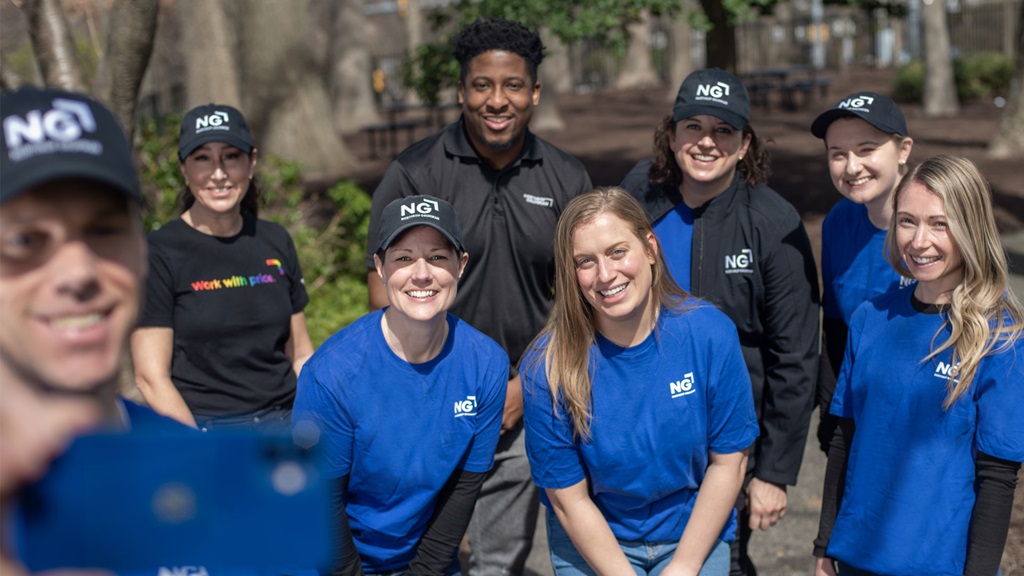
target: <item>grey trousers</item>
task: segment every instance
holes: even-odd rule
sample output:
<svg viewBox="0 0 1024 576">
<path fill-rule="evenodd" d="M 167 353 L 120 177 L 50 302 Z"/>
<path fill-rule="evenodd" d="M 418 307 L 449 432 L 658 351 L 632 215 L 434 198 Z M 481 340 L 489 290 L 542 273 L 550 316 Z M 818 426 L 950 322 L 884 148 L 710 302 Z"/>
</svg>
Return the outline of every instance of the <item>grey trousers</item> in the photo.
<svg viewBox="0 0 1024 576">
<path fill-rule="evenodd" d="M 522 574 L 531 548 L 539 510 L 539 491 L 533 483 L 526 454 L 523 429 L 521 425 L 502 436 L 497 447 L 494 465 L 485 480 L 468 529 L 471 552 L 469 560 L 469 576 L 518 576 Z"/>
</svg>

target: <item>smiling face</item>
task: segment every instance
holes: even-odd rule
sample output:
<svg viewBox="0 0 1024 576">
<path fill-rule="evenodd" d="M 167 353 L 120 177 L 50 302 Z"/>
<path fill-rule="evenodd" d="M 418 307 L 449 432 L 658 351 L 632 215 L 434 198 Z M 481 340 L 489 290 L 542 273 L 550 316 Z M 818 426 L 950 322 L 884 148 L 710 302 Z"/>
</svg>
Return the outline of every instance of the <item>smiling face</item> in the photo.
<svg viewBox="0 0 1024 576">
<path fill-rule="evenodd" d="M 656 240 L 651 232 L 642 241 L 623 219 L 609 212 L 602 212 L 589 221 L 578 226 L 573 233 L 573 258 L 578 286 L 586 301 L 592 306 L 598 330 L 613 342 L 632 345 L 637 334 L 646 335 L 653 326 L 653 313 L 650 305 L 652 288 L 652 267 L 655 262 Z"/>
<path fill-rule="evenodd" d="M 697 115 L 677 122 L 675 133 L 669 142 L 683 175 L 682 191 L 685 199 L 689 195 L 697 200 L 698 205 L 726 190 L 733 179 L 739 161 L 746 152 L 750 142 L 750 138 L 721 119 L 708 115 Z"/>
<path fill-rule="evenodd" d="M 953 289 L 961 283 L 964 274 L 962 258 L 951 233 L 941 198 L 919 182 L 911 182 L 899 196 L 896 208 L 896 244 L 905 264 L 917 281 L 915 295 L 923 302 L 937 304 L 949 303 Z"/>
<path fill-rule="evenodd" d="M 31 380 L 53 387 L 86 390 L 115 380 L 119 373 L 122 349 L 139 312 L 142 279 L 146 269 L 146 247 L 137 210 L 123 195 L 87 181 L 67 180 L 45 184 L 6 202 L 0 212 L 0 309 L 5 327 L 0 333 L 0 368 L 4 377 Z"/>
<path fill-rule="evenodd" d="M 459 83 L 458 96 L 466 126 L 468 137 L 479 155 L 486 159 L 496 168 L 500 169 L 515 159 L 522 149 L 526 130 L 533 113 L 533 108 L 539 104 L 540 84 L 531 79 L 525 59 L 517 54 L 501 50 L 492 50 L 479 54 L 470 61 L 464 78 Z"/>
<path fill-rule="evenodd" d="M 195 198 L 195 202 L 190 210 L 203 212 L 210 215 L 221 215 L 240 212 L 241 203 L 248 189 L 250 181 L 255 172 L 256 154 L 248 155 L 235 147 L 222 142 L 211 142 L 202 145 L 187 156 L 180 166 L 181 171 L 189 190 Z"/>
<path fill-rule="evenodd" d="M 837 119 L 828 127 L 825 137 L 831 179 L 837 190 L 845 197 L 856 203 L 867 205 L 871 211 L 881 214 L 887 206 L 900 178 L 900 167 L 908 160 L 912 147 L 912 140 L 908 138 L 896 139 L 891 135 L 879 130 L 860 118 L 846 117 Z"/>
<path fill-rule="evenodd" d="M 454 301 L 457 291 L 457 283 L 468 260 L 468 254 L 458 255 L 455 249 L 440 232 L 429 226 L 416 226 L 403 233 L 386 250 L 382 258 L 376 254 L 374 258 L 377 271 L 385 284 L 391 313 L 398 313 L 411 320 L 424 321 L 442 319 Z"/>
</svg>

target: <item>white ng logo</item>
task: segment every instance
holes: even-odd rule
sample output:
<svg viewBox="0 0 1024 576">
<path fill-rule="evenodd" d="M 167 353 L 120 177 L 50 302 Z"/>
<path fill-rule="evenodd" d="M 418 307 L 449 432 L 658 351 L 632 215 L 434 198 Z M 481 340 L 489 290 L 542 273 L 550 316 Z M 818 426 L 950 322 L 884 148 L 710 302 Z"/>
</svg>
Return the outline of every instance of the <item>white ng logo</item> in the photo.
<svg viewBox="0 0 1024 576">
<path fill-rule="evenodd" d="M 959 382 L 957 377 L 959 370 L 959 364 L 954 365 L 939 361 L 934 374 L 935 377 L 945 380 L 953 379 L 954 382 Z"/>
<path fill-rule="evenodd" d="M 865 108 L 873 103 L 873 97 L 864 95 L 860 95 L 848 99 L 840 103 L 836 108 Z"/>
<path fill-rule="evenodd" d="M 454 402 L 454 417 L 458 418 L 465 416 L 475 416 L 476 414 L 477 405 L 476 396 L 467 396 L 466 400 Z"/>
<path fill-rule="evenodd" d="M 437 201 L 433 200 L 422 200 L 421 202 L 404 205 L 401 206 L 400 215 L 403 217 L 418 214 L 430 214 L 435 211 L 439 210 L 439 205 Z"/>
<path fill-rule="evenodd" d="M 670 390 L 671 398 L 676 398 L 694 393 L 694 376 L 692 372 L 687 372 L 684 376 L 682 380 L 670 382 Z"/>
<path fill-rule="evenodd" d="M 725 256 L 725 268 L 727 274 L 738 273 L 749 273 L 753 272 L 750 268 L 753 260 L 752 249 L 746 248 L 741 250 L 740 254 Z"/>
<path fill-rule="evenodd" d="M 196 119 L 196 124 L 195 128 L 198 132 L 201 128 L 217 127 L 228 123 L 229 119 L 228 113 L 223 111 L 216 111 L 213 113 Z"/>
<path fill-rule="evenodd" d="M 713 98 L 720 98 L 724 96 L 728 96 L 730 93 L 729 85 L 723 82 L 718 82 L 714 85 L 698 85 L 696 95 L 699 96 L 709 96 Z"/>
<path fill-rule="evenodd" d="M 174 567 L 160 567 L 158 571 L 158 576 L 209 576 L 207 570 L 202 566 L 176 566 Z"/>
<path fill-rule="evenodd" d="M 13 150 L 25 144 L 41 144 L 47 139 L 58 142 L 71 142 L 81 137 L 84 132 L 96 132 L 96 122 L 87 104 L 79 101 L 58 98 L 53 101 L 53 108 L 44 112 L 40 110 L 31 110 L 23 119 L 15 114 L 3 120 L 3 126 L 5 141 L 9 149 Z"/>
</svg>

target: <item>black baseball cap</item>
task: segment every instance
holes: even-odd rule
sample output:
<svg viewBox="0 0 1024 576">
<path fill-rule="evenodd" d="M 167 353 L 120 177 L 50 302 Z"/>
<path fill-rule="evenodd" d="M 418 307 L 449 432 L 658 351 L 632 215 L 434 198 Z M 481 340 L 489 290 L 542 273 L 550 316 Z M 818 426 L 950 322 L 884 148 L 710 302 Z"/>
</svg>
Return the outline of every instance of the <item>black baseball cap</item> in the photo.
<svg viewBox="0 0 1024 576">
<path fill-rule="evenodd" d="M 389 203 L 382 211 L 376 253 L 384 252 L 404 231 L 416 226 L 429 226 L 439 231 L 453 246 L 460 253 L 465 252 L 461 231 L 453 206 L 446 201 L 432 196 L 416 195 L 396 199 Z"/>
<path fill-rule="evenodd" d="M 79 93 L 45 88 L 26 87 L 0 94 L 0 116 L 4 135 L 0 146 L 0 202 L 5 202 L 32 188 L 58 179 L 81 178 L 98 182 L 117 190 L 141 204 L 143 199 L 129 141 L 114 114 L 106 107 L 90 97 Z"/>
<path fill-rule="evenodd" d="M 734 75 L 721 69 L 715 68 L 697 70 L 686 77 L 679 88 L 673 109 L 673 117 L 676 122 L 698 115 L 711 115 L 724 121 L 737 130 L 742 130 L 748 122 L 750 114 L 750 105 L 748 92 L 742 82 Z"/>
<path fill-rule="evenodd" d="M 832 107 L 819 115 L 813 122 L 811 126 L 811 132 L 815 137 L 824 139 L 828 129 L 832 122 L 841 117 L 855 117 L 860 118 L 879 130 L 888 134 L 896 134 L 904 137 L 909 136 L 904 115 L 898 106 L 890 97 L 873 92 L 855 92 L 844 97 Z"/>
<path fill-rule="evenodd" d="M 212 142 L 222 142 L 237 148 L 246 154 L 250 154 L 255 145 L 246 120 L 240 111 L 231 106 L 212 103 L 195 107 L 186 113 L 181 123 L 178 156 L 182 163 L 188 155 L 204 144 Z"/>
</svg>

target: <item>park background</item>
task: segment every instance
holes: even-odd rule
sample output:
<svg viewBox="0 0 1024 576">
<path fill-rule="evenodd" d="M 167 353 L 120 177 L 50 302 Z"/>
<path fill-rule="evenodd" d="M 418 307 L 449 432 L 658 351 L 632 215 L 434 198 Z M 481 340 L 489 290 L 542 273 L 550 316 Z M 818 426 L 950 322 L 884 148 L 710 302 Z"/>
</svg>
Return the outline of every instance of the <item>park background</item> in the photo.
<svg viewBox="0 0 1024 576">
<path fill-rule="evenodd" d="M 750 120 L 760 136 L 771 140 L 773 174 L 769 183 L 800 211 L 819 256 L 821 220 L 839 198 L 828 178 L 822 144 L 809 133 L 810 120 L 841 96 L 856 90 L 873 90 L 899 98 L 915 141 L 912 163 L 937 153 L 961 154 L 975 161 L 990 180 L 1001 233 L 1015 268 L 1016 293 L 1024 296 L 1024 181 L 1020 177 L 1024 148 L 1024 62 L 1024 8 L 1021 0 L 693 0 L 521 0 L 515 3 L 477 0 L 0 0 L 0 81 L 5 89 L 30 82 L 88 91 L 110 104 L 133 135 L 148 199 L 147 226 L 152 229 L 176 216 L 175 199 L 182 185 L 176 164 L 177 121 L 187 108 L 210 101 L 238 105 L 250 121 L 261 152 L 260 172 L 267 203 L 262 215 L 286 224 L 296 241 L 312 301 L 307 311 L 315 344 L 366 312 L 364 249 L 371 194 L 395 152 L 455 119 L 453 63 L 445 42 L 457 25 L 481 14 L 502 14 L 542 28 L 549 55 L 541 67 L 542 103 L 531 125 L 539 134 L 583 160 L 595 185 L 616 185 L 632 165 L 651 154 L 653 127 L 670 110 L 677 86 L 689 71 L 705 66 L 721 66 L 742 75 L 756 101 Z M 810 544 L 816 530 L 824 456 L 809 442 L 799 484 L 790 491 L 790 512 L 779 526 L 752 539 L 762 575 L 811 574 Z M 1024 574 L 1024 487 L 1019 487 L 1001 574 Z M 528 568 L 538 575 L 551 573 L 541 530 Z M 131 395 L 131 367 L 126 367 L 126 392 Z"/>
</svg>

